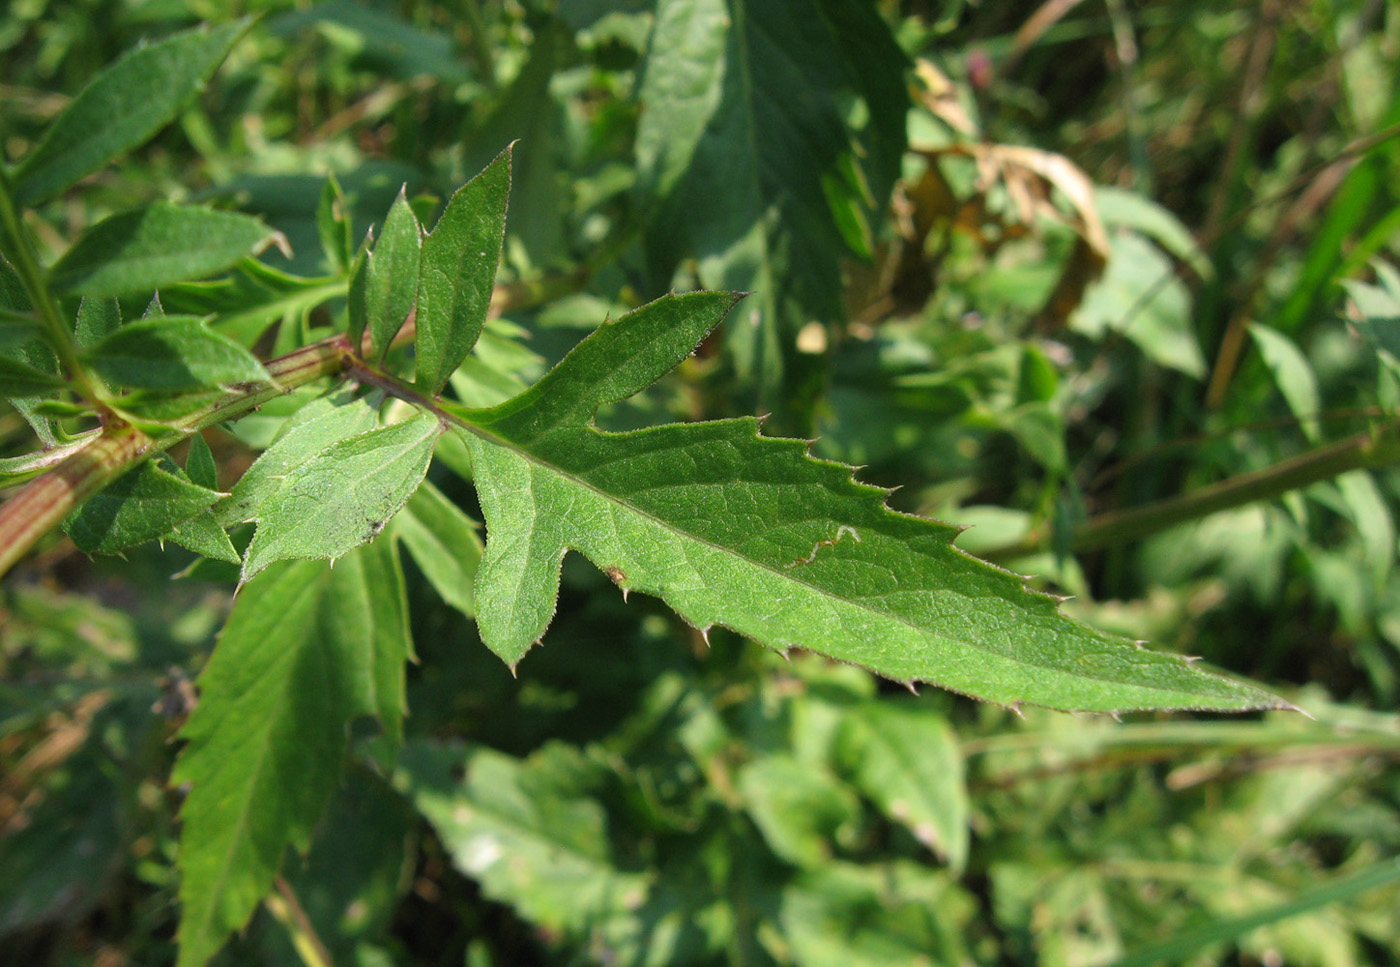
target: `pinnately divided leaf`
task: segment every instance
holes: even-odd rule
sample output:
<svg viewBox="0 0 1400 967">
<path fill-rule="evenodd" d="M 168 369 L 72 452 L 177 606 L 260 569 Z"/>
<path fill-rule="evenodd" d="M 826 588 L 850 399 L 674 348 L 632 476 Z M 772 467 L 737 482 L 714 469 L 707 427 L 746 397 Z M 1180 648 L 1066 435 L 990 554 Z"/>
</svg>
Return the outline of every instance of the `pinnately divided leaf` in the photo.
<svg viewBox="0 0 1400 967">
<path fill-rule="evenodd" d="M 403 578 L 394 542 L 385 540 L 349 553 L 332 568 L 320 560 L 279 563 L 242 589 L 211 660 L 199 680 L 202 698 L 180 735 L 186 742 L 171 782 L 192 784 L 182 812 L 179 966 L 204 965 L 231 932 L 240 929 L 270 887 L 288 845 L 304 850 L 343 768 L 349 722 L 361 714 L 378 716 L 385 737 L 397 747 L 404 704 L 403 668 L 410 651 Z"/>
<path fill-rule="evenodd" d="M 779 651 L 799 647 L 865 667 L 899 682 L 928 682 L 992 702 L 1097 711 L 1157 708 L 1241 709 L 1282 706 L 1282 701 L 1253 687 L 1205 672 L 1178 656 L 1154 653 L 1060 615 L 1054 598 L 1028 590 L 1020 577 L 970 557 L 952 545 L 956 527 L 889 510 L 884 491 L 853 480 L 850 467 L 809 457 L 804 441 L 762 437 L 753 418 L 607 433 L 590 423 L 597 406 L 631 396 L 684 359 L 736 302 L 730 293 L 697 293 L 664 298 L 599 328 L 531 389 L 493 409 L 452 409 L 471 455 L 488 538 L 475 589 L 483 640 L 512 667 L 543 634 L 555 609 L 562 558 L 570 548 L 584 554 L 623 588 L 660 596 L 697 628 L 724 625 Z"/>
</svg>

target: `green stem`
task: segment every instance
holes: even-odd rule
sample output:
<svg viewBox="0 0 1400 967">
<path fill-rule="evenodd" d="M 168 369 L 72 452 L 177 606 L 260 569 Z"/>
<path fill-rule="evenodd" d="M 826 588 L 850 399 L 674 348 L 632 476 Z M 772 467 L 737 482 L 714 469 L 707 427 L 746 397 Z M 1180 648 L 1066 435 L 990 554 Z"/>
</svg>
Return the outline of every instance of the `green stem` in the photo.
<svg viewBox="0 0 1400 967">
<path fill-rule="evenodd" d="M 105 410 L 104 397 L 83 366 L 71 334 L 48 287 L 31 238 L 14 203 L 12 184 L 4 168 L 0 164 L 0 230 L 3 234 L 12 263 L 38 316 L 46 341 L 55 352 L 68 376 L 86 398 Z"/>
<path fill-rule="evenodd" d="M 479 0 L 463 0 L 461 11 L 467 23 L 470 34 L 471 52 L 478 73 L 485 87 L 489 90 L 493 90 L 497 87 L 494 58 L 487 32 L 486 22 L 480 7 Z"/>
<path fill-rule="evenodd" d="M 170 432 L 156 437 L 123 423 L 106 427 L 96 439 L 47 473 L 33 480 L 0 507 L 0 577 L 16 564 L 32 546 L 88 498 L 143 461 L 208 426 L 241 417 L 267 401 L 320 378 L 344 374 L 354 356 L 346 336 L 340 335 L 304 347 L 264 365 L 272 381 L 240 386 L 213 403 L 170 424 Z"/>
<path fill-rule="evenodd" d="M 1192 492 L 1139 507 L 1106 513 L 1094 518 L 1075 531 L 1068 548 L 1074 552 L 1092 551 L 1132 541 L 1189 521 L 1254 502 L 1273 499 L 1295 490 L 1356 470 L 1381 467 L 1400 460 L 1400 434 L 1395 426 L 1387 426 L 1374 433 L 1368 432 L 1311 451 L 1260 470 L 1235 477 Z M 1016 544 L 986 552 L 985 556 L 993 560 L 1008 560 L 1045 550 L 1049 542 L 1049 529 L 1041 527 Z"/>
</svg>

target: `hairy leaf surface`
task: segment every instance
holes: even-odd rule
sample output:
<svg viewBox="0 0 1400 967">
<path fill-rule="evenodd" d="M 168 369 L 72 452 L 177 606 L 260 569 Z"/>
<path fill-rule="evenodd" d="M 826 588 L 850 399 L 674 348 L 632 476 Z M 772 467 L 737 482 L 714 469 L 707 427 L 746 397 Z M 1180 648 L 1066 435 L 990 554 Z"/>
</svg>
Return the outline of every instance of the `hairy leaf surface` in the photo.
<svg viewBox="0 0 1400 967">
<path fill-rule="evenodd" d="M 159 42 L 130 51 L 97 76 L 48 127 L 40 143 L 23 159 L 15 174 L 16 202 L 30 207 L 56 195 L 127 150 L 140 145 L 177 116 L 193 100 L 252 21 L 249 17 L 213 29 L 203 28 L 182 32 Z"/>
<path fill-rule="evenodd" d="M 249 381 L 266 381 L 269 377 L 260 362 L 243 347 L 210 329 L 205 320 L 189 317 L 166 316 L 134 322 L 116 329 L 91 346 L 85 354 L 91 367 L 110 383 L 125 387 L 169 391 L 192 390 Z"/>
<path fill-rule="evenodd" d="M 362 400 L 338 407 L 327 401 L 318 401 L 305 407 L 296 414 L 299 419 L 289 424 L 283 433 L 238 480 L 227 499 L 216 507 L 216 516 L 225 526 L 257 519 L 262 503 L 277 492 L 289 473 L 335 444 L 373 429 L 378 421 L 376 411 Z"/>
<path fill-rule="evenodd" d="M 50 280 L 55 289 L 70 294 L 98 297 L 147 292 L 180 282 L 205 278 L 229 269 L 246 257 L 259 253 L 276 238 L 276 232 L 251 216 L 159 201 L 144 208 L 115 214 L 91 227 L 50 269 Z"/>
<path fill-rule="evenodd" d="M 62 527 L 80 549 L 87 553 L 115 554 L 128 547 L 163 537 L 176 527 L 211 507 L 223 495 L 190 482 L 172 463 L 164 468 L 152 461 L 139 465 L 89 500 L 66 518 Z"/>
<path fill-rule="evenodd" d="M 436 394 L 472 348 L 483 327 L 490 304 L 492 288 L 503 243 L 506 210 L 510 189 L 510 148 L 506 149 L 493 163 L 453 195 L 430 235 L 422 242 L 416 322 L 417 385 L 427 394 Z"/>
<path fill-rule="evenodd" d="M 443 599 L 468 617 L 475 616 L 474 582 L 482 551 L 478 525 L 432 484 L 425 482 L 408 501 L 403 512 L 394 520 L 394 534 L 407 548 L 424 575 Z"/>
<path fill-rule="evenodd" d="M 335 559 L 352 549 L 375 538 L 422 482 L 442 427 L 435 415 L 423 413 L 406 421 L 369 431 L 334 444 L 288 471 L 272 500 L 259 512 L 257 529 L 246 553 L 242 578 L 245 582 L 275 561 L 289 559 Z"/>
<path fill-rule="evenodd" d="M 403 578 L 393 541 L 382 541 L 344 556 L 333 569 L 323 562 L 278 563 L 242 589 L 213 656 L 199 680 L 201 701 L 180 735 L 186 742 L 171 782 L 192 784 L 182 811 L 180 967 L 204 964 L 231 932 L 241 928 L 270 887 L 288 844 L 302 850 L 340 775 L 347 746 L 347 725 L 358 715 L 375 715 L 392 744 L 398 744 L 403 710 L 403 667 L 410 650 Z"/>
<path fill-rule="evenodd" d="M 512 666 L 544 632 L 554 612 L 562 558 L 570 548 L 582 552 L 622 587 L 660 596 L 697 628 L 722 624 L 778 650 L 800 647 L 857 664 L 901 682 L 929 682 L 990 701 L 1089 710 L 1278 707 L 1281 701 L 1254 688 L 1206 673 L 1177 656 L 1154 653 L 1067 619 L 1050 596 L 1030 592 L 1019 577 L 968 556 L 951 544 L 956 527 L 890 511 L 883 491 L 854 481 L 849 467 L 808 457 L 804 441 L 761 437 L 756 419 L 662 426 L 620 434 L 606 433 L 590 425 L 597 406 L 633 395 L 686 357 L 734 303 L 732 294 L 698 293 L 662 299 L 598 329 L 526 393 L 489 410 L 459 410 L 489 534 L 475 589 L 483 640 Z"/>
</svg>

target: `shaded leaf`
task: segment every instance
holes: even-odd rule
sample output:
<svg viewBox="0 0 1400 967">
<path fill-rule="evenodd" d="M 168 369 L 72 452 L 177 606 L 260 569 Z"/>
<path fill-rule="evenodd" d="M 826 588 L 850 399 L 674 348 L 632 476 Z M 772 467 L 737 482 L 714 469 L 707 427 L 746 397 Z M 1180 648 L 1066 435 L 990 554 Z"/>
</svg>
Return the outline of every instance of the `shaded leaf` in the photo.
<svg viewBox="0 0 1400 967">
<path fill-rule="evenodd" d="M 807 967 L 885 967 L 896 964 L 961 964 L 975 962 L 964 938 L 973 933 L 978 914 L 976 902 L 947 880 L 911 863 L 899 862 L 884 868 L 838 863 L 806 872 L 784 889 L 780 917 L 783 933 L 791 945 L 792 962 Z"/>
<path fill-rule="evenodd" d="M 478 525 L 430 483 L 424 482 L 408 501 L 403 510 L 394 520 L 393 533 L 407 548 L 418 566 L 443 600 L 469 617 L 476 615 L 473 588 L 482 548 Z"/>
<path fill-rule="evenodd" d="M 175 527 L 213 505 L 222 495 L 183 479 L 176 467 L 174 473 L 157 465 L 154 460 L 141 464 L 89 499 L 63 521 L 63 529 L 84 553 L 115 554 L 128 547 L 163 537 Z"/>
<path fill-rule="evenodd" d="M 530 390 L 490 410 L 449 409 L 460 416 L 489 533 L 475 588 L 477 600 L 493 602 L 477 618 L 483 640 L 512 666 L 544 632 L 554 612 L 561 561 L 568 549 L 579 550 L 624 588 L 659 595 L 696 628 L 722 624 L 780 651 L 797 645 L 904 681 L 926 681 L 991 701 L 1083 709 L 1279 707 L 1283 702 L 1254 688 L 1206 673 L 1178 656 L 1153 653 L 1065 618 L 1050 597 L 1029 591 L 1017 576 L 966 556 L 950 544 L 957 528 L 888 510 L 881 490 L 854 482 L 847 466 L 809 458 L 803 441 L 761 438 L 755 419 L 664 426 L 617 434 L 600 432 L 589 423 L 596 406 L 632 395 L 684 359 L 732 305 L 732 295 L 698 293 L 662 299 L 598 329 Z"/>
<path fill-rule="evenodd" d="M 198 682 L 202 698 L 180 735 L 186 742 L 171 781 L 192 786 L 182 810 L 179 967 L 204 965 L 231 932 L 241 928 L 270 887 L 288 845 L 303 851 L 342 771 L 349 723 L 359 715 L 376 715 L 390 739 L 398 737 L 403 706 L 403 666 L 410 649 L 402 575 L 392 542 L 384 541 L 344 556 L 333 569 L 321 562 L 282 562 L 242 588 L 213 655 Z"/>
<path fill-rule="evenodd" d="M 65 381 L 60 377 L 46 373 L 6 355 L 0 355 L 0 398 L 20 398 L 37 396 L 48 393 L 65 385 Z"/>
<path fill-rule="evenodd" d="M 74 328 L 74 335 L 78 345 L 82 347 L 93 346 L 122 326 L 120 303 L 114 298 L 98 299 L 85 297 L 80 302 Z"/>
<path fill-rule="evenodd" d="M 640 185 L 665 201 L 651 224 L 649 242 L 664 272 L 691 255 L 697 259 L 700 282 L 704 287 L 756 291 L 758 296 L 746 309 L 753 323 L 734 327 L 727 337 L 742 375 L 777 375 L 790 338 L 808 319 L 835 320 L 842 314 L 839 260 L 848 248 L 841 227 L 884 201 L 898 172 L 905 141 L 905 59 L 873 5 L 835 0 L 663 0 L 657 7 L 656 24 L 638 95 L 641 107 L 637 143 Z M 863 128 L 852 123 L 854 104 L 866 110 Z"/>
<path fill-rule="evenodd" d="M 179 282 L 204 278 L 228 270 L 245 257 L 256 254 L 274 241 L 277 233 L 252 216 L 159 201 L 147 207 L 110 216 L 87 230 L 50 270 L 50 283 L 61 293 L 99 297 L 146 292 Z"/>
<path fill-rule="evenodd" d="M 30 207 L 54 196 L 124 152 L 143 143 L 174 118 L 196 97 L 235 43 L 253 23 L 249 17 L 218 27 L 192 29 L 127 53 L 95 77 L 47 128 L 37 146 L 21 161 L 14 175 L 16 202 Z"/>
<path fill-rule="evenodd" d="M 423 744 L 406 748 L 403 758 L 409 796 L 445 844 L 457 869 L 479 882 L 486 896 L 511 904 L 530 920 L 552 929 L 596 929 L 604 919 L 642 903 L 648 883 L 644 875 L 619 870 L 609 856 L 604 813 L 599 803 L 582 792 L 569 773 L 578 766 L 567 760 L 569 751 L 552 745 L 524 762 L 486 748 L 454 749 Z"/>
<path fill-rule="evenodd" d="M 960 869 L 967 856 L 969 833 L 969 806 L 961 754 L 951 728 L 945 719 L 928 708 L 886 701 L 865 702 L 846 708 L 838 736 L 838 763 L 841 771 L 851 776 L 856 787 L 888 817 L 909 829 L 919 841 L 945 858 L 954 869 Z"/>
<path fill-rule="evenodd" d="M 217 490 L 217 467 L 210 447 L 202 434 L 196 433 L 190 438 L 188 451 L 184 470 L 189 478 L 197 485 L 212 490 Z"/>
<path fill-rule="evenodd" d="M 289 559 L 335 559 L 377 536 L 423 480 L 441 427 L 436 416 L 424 413 L 398 424 L 378 428 L 334 444 L 291 469 L 284 477 L 273 501 L 264 501 L 258 513 L 258 526 L 244 561 L 242 580 L 246 581 L 275 561 Z"/>
<path fill-rule="evenodd" d="M 166 316 L 131 323 L 116 330 L 85 351 L 84 356 L 91 367 L 110 383 L 126 387 L 167 391 L 200 389 L 244 382 L 266 382 L 269 376 L 259 361 L 244 348 L 210 329 L 205 320 L 189 317 Z"/>
</svg>

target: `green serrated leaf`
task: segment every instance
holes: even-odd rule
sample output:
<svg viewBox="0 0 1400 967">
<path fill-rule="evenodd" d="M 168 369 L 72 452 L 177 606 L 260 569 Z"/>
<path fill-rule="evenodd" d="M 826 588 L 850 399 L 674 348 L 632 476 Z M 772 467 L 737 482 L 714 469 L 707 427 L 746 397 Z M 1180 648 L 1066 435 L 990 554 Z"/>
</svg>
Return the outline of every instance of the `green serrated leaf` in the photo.
<svg viewBox="0 0 1400 967">
<path fill-rule="evenodd" d="M 511 147 L 507 147 L 490 165 L 453 195 L 436 225 L 422 244 L 417 300 L 416 330 L 417 388 L 429 395 L 435 395 L 470 351 L 485 324 L 504 237 L 505 216 L 510 190 Z"/>
<path fill-rule="evenodd" d="M 424 482 L 408 501 L 403 510 L 395 519 L 393 533 L 406 546 L 419 567 L 443 600 L 470 618 L 475 616 L 474 583 L 482 552 L 482 546 L 477 524 L 429 482 Z"/>
<path fill-rule="evenodd" d="M 377 425 L 378 419 L 374 409 L 361 400 L 346 405 L 318 407 L 314 403 L 304 407 L 297 415 L 307 414 L 305 419 L 289 426 L 280 438 L 265 450 L 234 486 L 229 497 L 215 509 L 216 518 L 225 526 L 257 519 L 264 501 L 276 493 L 290 472 L 335 444 L 364 433 Z"/>
<path fill-rule="evenodd" d="M 193 483 L 149 461 L 140 465 L 91 498 L 63 521 L 63 529 L 83 552 L 90 554 L 115 554 L 128 547 L 163 537 L 178 525 L 192 518 L 213 505 L 222 495 Z"/>
<path fill-rule="evenodd" d="M 675 264 L 689 256 L 697 257 L 700 282 L 707 287 L 757 291 L 761 295 L 747 308 L 755 324 L 734 327 L 727 337 L 742 375 L 777 376 L 790 338 L 807 320 L 841 318 L 840 258 L 847 252 L 840 224 L 851 220 L 852 210 L 883 203 L 897 175 L 905 141 L 905 60 L 878 11 L 870 4 L 823 0 L 661 0 L 638 97 L 642 108 L 637 137 L 639 183 L 645 192 L 667 199 L 652 221 L 649 241 L 662 264 Z M 858 130 L 852 123 L 852 105 L 868 110 L 868 122 Z M 863 177 L 847 177 L 858 166 Z"/>
<path fill-rule="evenodd" d="M 137 321 L 122 327 L 86 349 L 84 355 L 90 366 L 107 381 L 118 386 L 165 391 L 194 390 L 243 382 L 266 382 L 270 377 L 257 359 L 244 348 L 211 330 L 205 320 L 189 317 L 166 316 L 161 318 Z"/>
<path fill-rule="evenodd" d="M 372 346 L 375 354 L 381 357 L 386 353 L 394 336 L 404 324 L 413 308 L 417 297 L 422 230 L 402 188 L 390 210 L 379 238 L 368 256 L 365 273 L 365 306 Z M 491 274 L 494 280 L 494 261 Z"/>
<path fill-rule="evenodd" d="M 228 270 L 244 258 L 264 250 L 276 237 L 276 232 L 251 216 L 159 201 L 147 207 L 110 216 L 87 230 L 50 270 L 50 282 L 56 290 L 66 294 L 100 297 L 152 291 L 179 282 L 205 278 Z"/>
<path fill-rule="evenodd" d="M 287 472 L 273 499 L 265 500 L 259 509 L 257 529 L 244 560 L 242 580 L 247 581 L 275 561 L 289 559 L 336 559 L 355 547 L 373 540 L 419 486 L 426 472 L 441 425 L 436 416 L 424 413 L 400 423 L 375 429 L 330 446 Z"/>
<path fill-rule="evenodd" d="M 129 52 L 95 77 L 49 126 L 37 146 L 21 161 L 14 175 L 16 202 L 30 207 L 56 195 L 127 150 L 140 145 L 177 116 L 193 100 L 252 22 L 248 17 L 219 27 L 190 30 Z"/>
<path fill-rule="evenodd" d="M 206 510 L 177 525 L 164 538 L 204 557 L 234 565 L 240 565 L 242 559 L 226 532 L 218 524 L 210 511 Z"/>
<path fill-rule="evenodd" d="M 85 297 L 80 302 L 74 326 L 74 335 L 79 347 L 88 347 L 94 345 L 121 327 L 121 315 L 120 304 L 115 298 L 99 299 Z"/>
<path fill-rule="evenodd" d="M 403 710 L 403 667 L 410 650 L 402 573 L 392 541 L 384 541 L 349 553 L 332 568 L 321 562 L 282 562 L 242 588 L 213 656 L 199 680 L 201 701 L 180 735 L 186 742 L 171 781 L 192 786 L 182 809 L 180 967 L 202 967 L 231 932 L 241 928 L 270 887 L 288 844 L 303 851 L 343 769 L 349 723 L 359 715 L 377 715 L 391 741 L 397 742 Z"/>
<path fill-rule="evenodd" d="M 853 481 L 849 467 L 808 457 L 805 441 L 762 438 L 755 419 L 663 426 L 614 435 L 591 426 L 593 409 L 638 391 L 690 354 L 734 302 L 728 293 L 697 293 L 665 298 L 599 328 L 530 390 L 490 410 L 449 409 L 461 418 L 489 534 L 476 588 L 482 639 L 512 666 L 544 632 L 554 612 L 561 560 L 569 549 L 579 550 L 624 588 L 658 595 L 699 629 L 722 624 L 777 650 L 803 647 L 904 682 L 925 681 L 991 701 L 1088 710 L 1280 707 L 1286 703 L 1253 687 L 1206 673 L 1178 656 L 1150 652 L 1067 619 L 1051 597 L 1028 590 L 1018 576 L 969 557 L 950 544 L 957 528 L 889 510 L 882 491 Z"/>
</svg>

